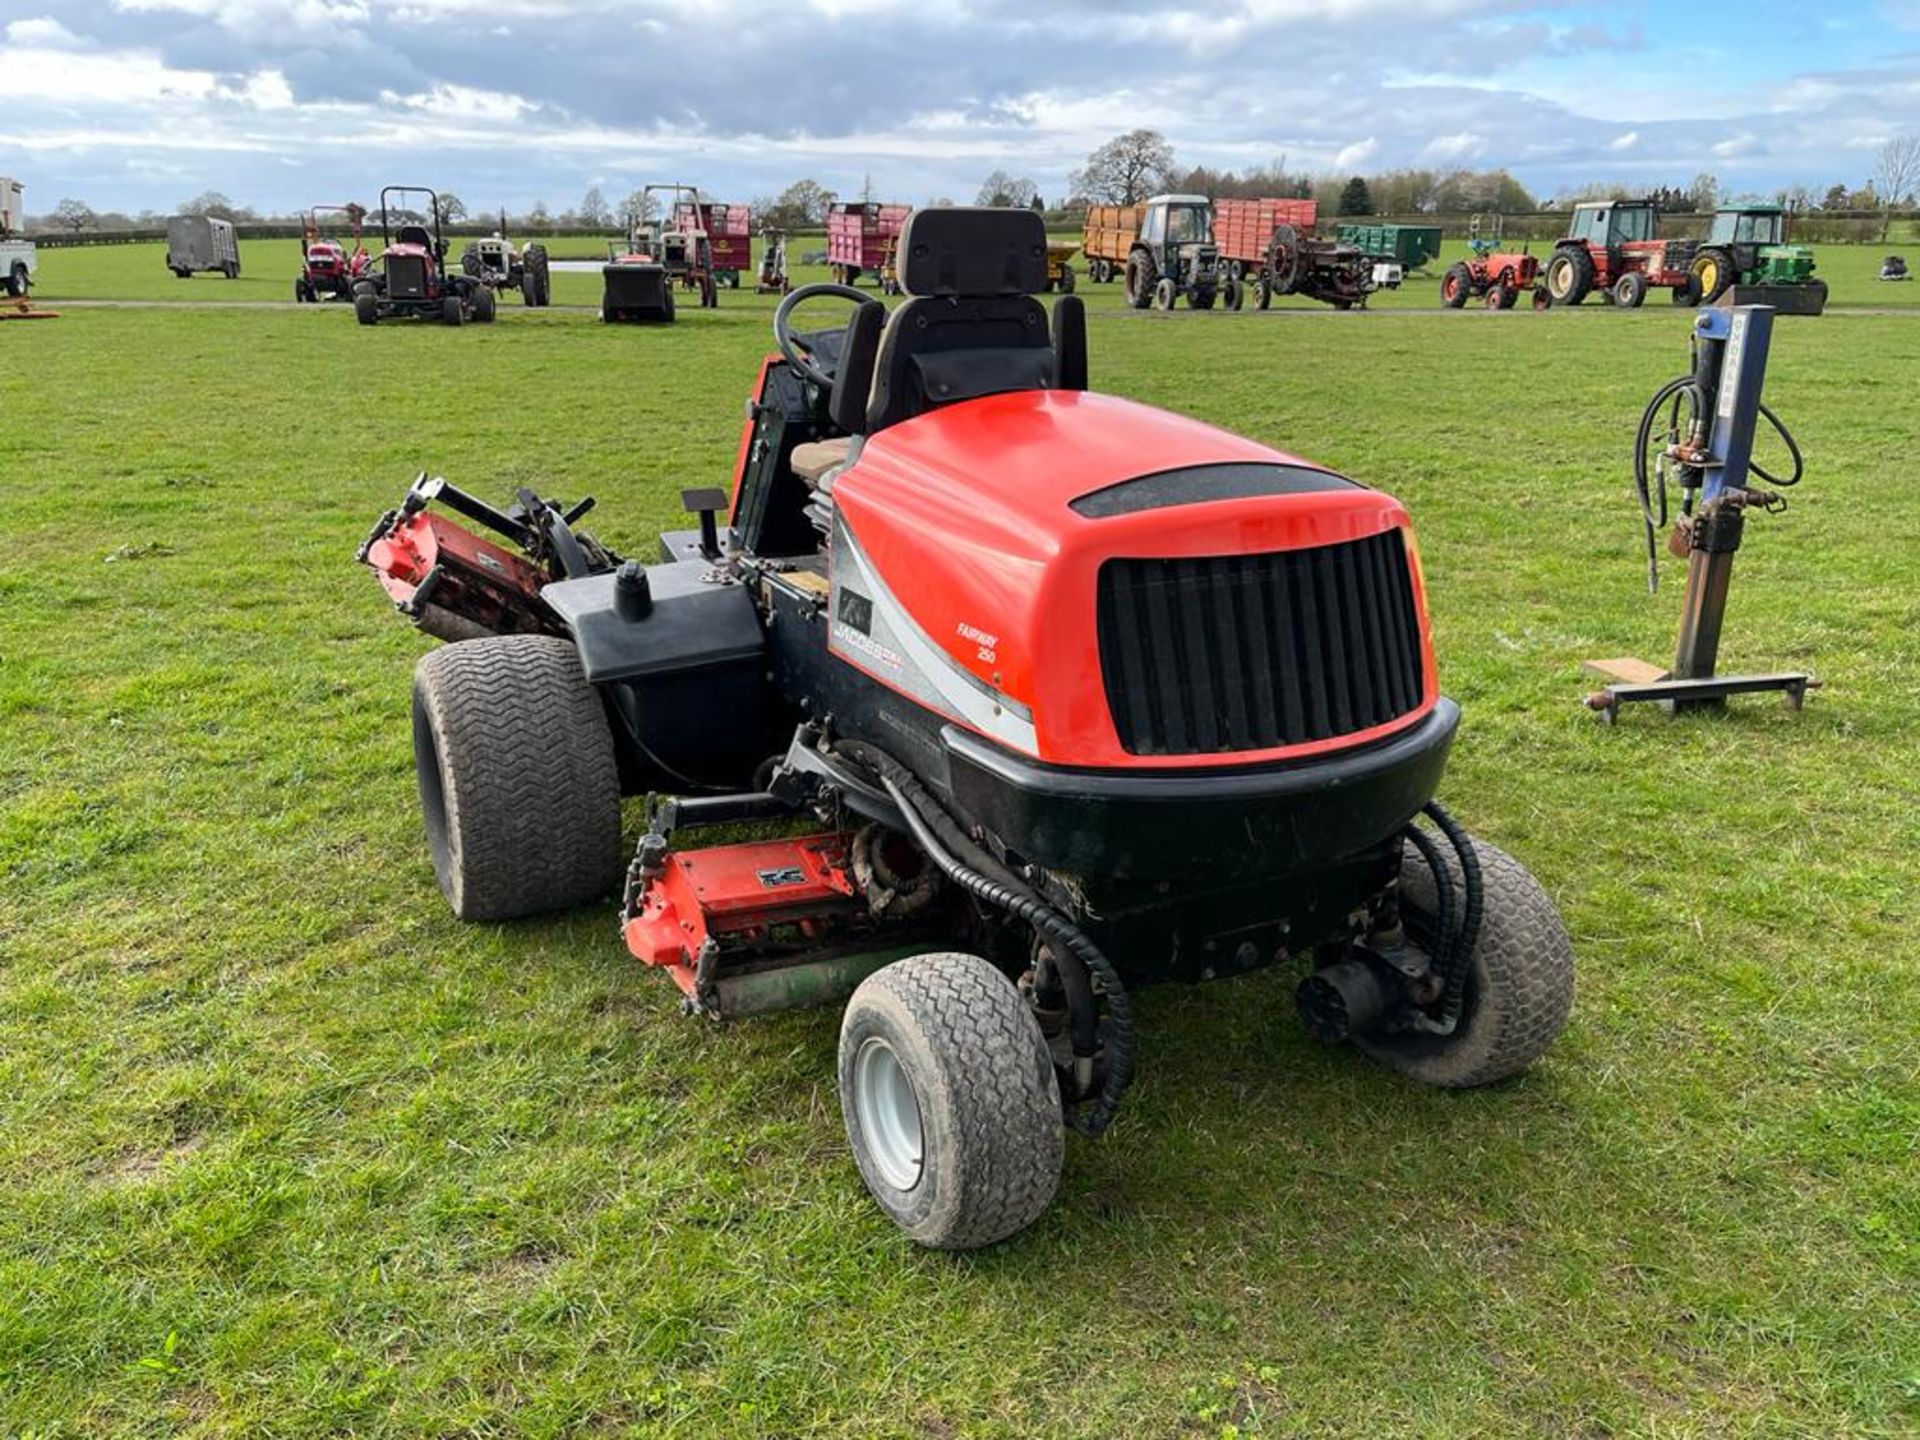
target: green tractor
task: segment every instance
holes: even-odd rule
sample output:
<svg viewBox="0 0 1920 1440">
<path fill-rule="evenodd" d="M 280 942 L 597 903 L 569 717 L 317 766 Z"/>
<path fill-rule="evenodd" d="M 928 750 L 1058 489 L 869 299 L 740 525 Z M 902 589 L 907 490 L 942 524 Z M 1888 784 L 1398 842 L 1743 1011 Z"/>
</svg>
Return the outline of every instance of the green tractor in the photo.
<svg viewBox="0 0 1920 1440">
<path fill-rule="evenodd" d="M 1690 270 L 1701 304 L 1711 304 L 1733 291 L 1728 303 L 1769 305 L 1781 313 L 1817 315 L 1824 311 L 1828 290 L 1826 282 L 1814 277 L 1815 262 L 1809 246 L 1788 244 L 1789 212 L 1778 206 L 1724 206 L 1716 212 L 1708 236 L 1695 253 Z"/>
</svg>

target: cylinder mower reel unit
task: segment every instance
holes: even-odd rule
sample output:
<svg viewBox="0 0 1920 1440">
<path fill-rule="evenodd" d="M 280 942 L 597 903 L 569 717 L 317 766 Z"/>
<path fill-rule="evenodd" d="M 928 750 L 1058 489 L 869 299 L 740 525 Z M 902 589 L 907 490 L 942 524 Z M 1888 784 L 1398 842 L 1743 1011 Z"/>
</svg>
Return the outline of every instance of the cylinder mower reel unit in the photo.
<svg viewBox="0 0 1920 1440">
<path fill-rule="evenodd" d="M 1474 1087 L 1523 1070 L 1553 1041 L 1572 1004 L 1572 951 L 1551 901 L 1518 863 L 1469 835 L 1435 800 L 1460 710 L 1440 692 L 1412 527 L 1397 501 L 1317 465 L 1168 412 L 1089 391 L 1084 308 L 1074 295 L 1040 303 L 1049 278 L 1045 228 L 1031 211 L 951 208 L 916 211 L 898 240 L 904 302 L 892 311 L 847 285 L 805 285 L 782 298 L 751 396 L 731 486 L 682 494 L 698 525 L 664 534 L 655 562 L 616 556 L 578 528 L 583 512 L 525 491 L 503 512 L 442 481 L 419 480 L 360 552 L 404 616 L 444 639 L 415 669 L 412 729 L 428 846 L 442 891 L 462 919 L 495 921 L 617 897 L 629 953 L 674 982 L 686 1013 L 720 1019 L 843 999 L 838 1089 L 851 1152 L 879 1206 L 920 1244 L 963 1250 L 1021 1231 L 1053 1200 L 1067 1129 L 1097 1136 L 1116 1119 L 1135 1066 L 1134 986 L 1297 965 L 1305 1027 L 1430 1085 Z M 621 799 L 653 796 L 636 849 L 622 847 Z M 831 298 L 852 307 L 844 323 L 801 329 L 801 308 Z M 701 844 L 701 829 L 748 822 L 761 838 Z"/>
<path fill-rule="evenodd" d="M 1631 657 L 1591 661 L 1584 668 L 1610 682 L 1585 702 L 1612 724 L 1622 704 L 1658 700 L 1670 711 L 1721 707 L 1730 694 L 1781 691 L 1788 708 L 1799 709 L 1816 678 L 1798 671 L 1726 676 L 1715 672 L 1735 553 L 1749 512 L 1779 513 L 1787 507 L 1783 493 L 1802 479 L 1803 458 L 1791 434 L 1762 398 L 1774 311 L 1768 306 L 1705 309 L 1693 320 L 1693 370 L 1657 390 L 1639 422 L 1634 455 L 1635 481 L 1644 529 L 1650 591 L 1657 590 L 1660 532 L 1669 528 L 1669 481 L 1678 485 L 1682 502 L 1665 540 L 1668 551 L 1689 562 L 1676 659 L 1668 671 Z M 1754 459 L 1756 431 L 1764 418 L 1789 453 L 1790 471 L 1774 475 Z"/>
</svg>

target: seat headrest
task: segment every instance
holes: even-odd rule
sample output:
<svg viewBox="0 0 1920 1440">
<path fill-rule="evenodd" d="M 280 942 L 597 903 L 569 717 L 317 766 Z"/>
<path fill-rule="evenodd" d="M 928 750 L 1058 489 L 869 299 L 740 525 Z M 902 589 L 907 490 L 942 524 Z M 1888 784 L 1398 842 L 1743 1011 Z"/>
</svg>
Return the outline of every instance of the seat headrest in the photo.
<svg viewBox="0 0 1920 1440">
<path fill-rule="evenodd" d="M 1031 210 L 1002 207 L 940 207 L 915 210 L 906 221 L 898 243 L 897 273 L 902 289 L 911 297 L 1037 294 L 1047 287 L 1047 243 L 1043 218 Z"/>
</svg>

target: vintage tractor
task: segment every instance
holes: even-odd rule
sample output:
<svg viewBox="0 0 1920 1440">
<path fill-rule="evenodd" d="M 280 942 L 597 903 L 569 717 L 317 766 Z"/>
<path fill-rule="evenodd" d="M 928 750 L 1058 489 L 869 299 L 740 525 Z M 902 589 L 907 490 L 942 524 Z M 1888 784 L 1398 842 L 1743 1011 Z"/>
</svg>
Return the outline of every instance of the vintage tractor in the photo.
<svg viewBox="0 0 1920 1440">
<path fill-rule="evenodd" d="M 1619 200 L 1577 204 L 1567 234 L 1557 241 L 1546 266 L 1545 286 L 1553 305 L 1578 305 L 1591 293 L 1598 292 L 1605 301 L 1629 309 L 1642 305 L 1650 288 L 1669 288 L 1675 305 L 1693 305 L 1700 299 L 1690 268 L 1696 251 L 1692 241 L 1658 239 L 1658 209 L 1652 200 Z"/>
<path fill-rule="evenodd" d="M 464 274 L 480 281 L 496 292 L 508 289 L 518 290 L 526 307 L 545 307 L 551 304 L 551 283 L 548 251 L 536 241 L 519 250 L 505 238 L 506 225 L 503 211 L 500 228 L 491 235 L 469 243 L 462 252 L 461 265 Z"/>
<path fill-rule="evenodd" d="M 1789 213 L 1781 206 L 1722 206 L 1715 214 L 1707 238 L 1695 252 L 1689 270 L 1701 303 L 1719 303 L 1731 292 L 1730 305 L 1766 305 L 1783 314 L 1817 315 L 1823 313 L 1828 293 L 1827 283 L 1815 277 L 1814 252 L 1807 246 L 1789 244 Z"/>
<path fill-rule="evenodd" d="M 717 308 L 719 287 L 711 238 L 705 229 L 704 213 L 695 187 L 678 184 L 652 184 L 643 188 L 650 209 L 656 203 L 665 220 L 641 221 L 633 229 L 633 251 L 650 255 L 665 271 L 669 284 L 698 294 L 700 308 Z M 665 197 L 664 202 L 652 202 L 656 194 Z"/>
<path fill-rule="evenodd" d="M 787 257 L 787 235 L 784 229 L 768 226 L 761 230 L 761 258 L 754 291 L 760 294 L 786 294 L 791 288 Z"/>
<path fill-rule="evenodd" d="M 355 284 L 368 274 L 373 262 L 362 241 L 363 207 L 356 204 L 311 206 L 303 228 L 301 270 L 294 285 L 296 303 L 316 303 L 323 299 L 351 300 Z M 343 215 L 351 231 L 351 246 L 325 234 L 321 217 L 325 215 Z"/>
<path fill-rule="evenodd" d="M 1503 227 L 1502 216 L 1473 216 L 1469 229 L 1470 260 L 1452 264 L 1442 277 L 1441 298 L 1445 308 L 1463 308 L 1470 298 L 1480 298 L 1488 310 L 1512 309 L 1521 293 L 1530 293 L 1534 309 L 1547 309 L 1553 300 L 1540 280 L 1540 264 L 1525 245 L 1519 253 L 1500 249 Z"/>
<path fill-rule="evenodd" d="M 617 896 L 626 947 L 677 985 L 687 1013 L 725 1019 L 850 995 L 839 1029 L 839 1095 L 852 1156 L 875 1201 L 920 1244 L 983 1247 L 1031 1224 L 1054 1198 L 1068 1129 L 1099 1135 L 1118 1115 L 1140 1048 L 1133 987 L 1296 965 L 1305 1027 L 1428 1085 L 1480 1086 L 1523 1070 L 1553 1042 L 1572 1004 L 1572 949 L 1550 898 L 1516 861 L 1469 835 L 1434 799 L 1461 713 L 1441 692 L 1412 527 L 1397 501 L 1322 467 L 1170 412 L 1088 391 L 1085 312 L 1071 295 L 1045 309 L 1046 233 L 1030 210 L 943 208 L 915 211 L 900 241 L 904 303 L 893 310 L 844 285 L 807 285 L 784 297 L 750 402 L 731 487 L 683 494 L 700 527 L 663 536 L 658 561 L 620 557 L 577 528 L 591 500 L 567 506 L 527 489 L 504 511 L 424 474 L 359 551 L 403 616 L 448 643 L 415 667 L 412 734 L 428 850 L 445 899 L 462 919 L 493 922 Z M 798 306 L 831 295 L 853 305 L 844 327 L 800 332 Z M 652 796 L 637 847 L 622 842 L 622 794 Z"/>
<path fill-rule="evenodd" d="M 359 324 L 371 326 L 386 318 L 413 317 L 457 326 L 469 321 L 492 323 L 496 310 L 495 293 L 478 278 L 449 272 L 437 194 L 427 187 L 389 186 L 381 191 L 382 251 L 375 265 L 354 285 L 354 309 Z M 416 198 L 426 202 L 423 211 L 409 203 Z"/>
<path fill-rule="evenodd" d="M 1151 306 L 1163 312 L 1172 310 L 1182 297 L 1192 309 L 1209 310 L 1224 293 L 1230 309 L 1239 307 L 1240 285 L 1231 281 L 1220 264 L 1219 251 L 1213 239 L 1211 202 L 1199 195 L 1159 195 L 1148 200 L 1138 211 L 1138 228 L 1128 243 L 1124 269 L 1127 301 L 1135 310 Z"/>
</svg>

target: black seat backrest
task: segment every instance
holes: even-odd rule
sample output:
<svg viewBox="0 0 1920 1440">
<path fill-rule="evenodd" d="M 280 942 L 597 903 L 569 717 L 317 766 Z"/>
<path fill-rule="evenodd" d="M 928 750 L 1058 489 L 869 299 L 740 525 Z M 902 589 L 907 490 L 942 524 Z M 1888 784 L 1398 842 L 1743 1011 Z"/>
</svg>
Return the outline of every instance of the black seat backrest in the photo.
<svg viewBox="0 0 1920 1440">
<path fill-rule="evenodd" d="M 432 243 L 430 233 L 422 224 L 402 224 L 397 231 L 397 243 L 415 245 L 430 249 Z"/>
<path fill-rule="evenodd" d="M 901 232 L 896 251 L 897 278 L 909 299 L 894 311 L 881 338 L 867 410 L 866 431 L 872 433 L 940 405 L 1006 391 L 1054 387 L 1060 378 L 1046 312 L 1033 296 L 1048 287 L 1047 239 L 1040 215 L 1023 209 L 944 207 L 914 211 Z"/>
</svg>

